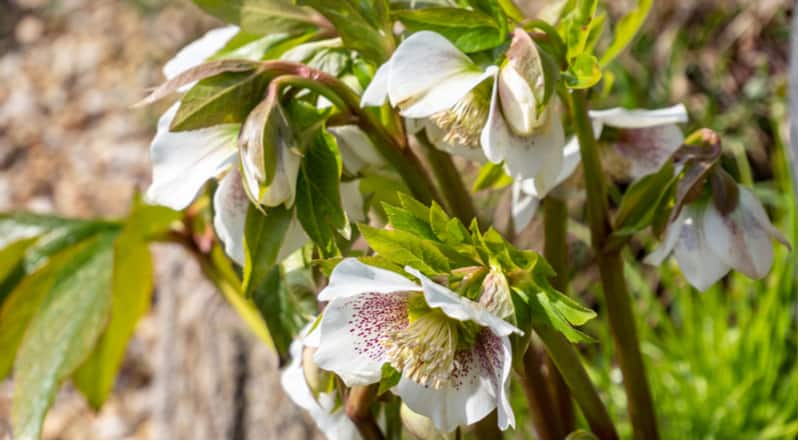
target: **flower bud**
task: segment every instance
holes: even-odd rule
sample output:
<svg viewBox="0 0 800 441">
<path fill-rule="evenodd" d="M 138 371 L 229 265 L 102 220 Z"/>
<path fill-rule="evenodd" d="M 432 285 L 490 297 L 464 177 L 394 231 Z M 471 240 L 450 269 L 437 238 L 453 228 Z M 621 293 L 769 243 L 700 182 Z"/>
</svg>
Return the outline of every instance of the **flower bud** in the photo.
<svg viewBox="0 0 800 441">
<path fill-rule="evenodd" d="M 546 120 L 544 109 L 545 99 L 545 74 L 541 57 L 535 44 L 529 35 L 521 29 L 515 29 L 510 47 L 506 53 L 508 61 L 500 71 L 498 81 L 498 90 L 504 116 L 510 127 L 517 135 L 524 136 L 532 134 L 544 124 Z"/>
<path fill-rule="evenodd" d="M 506 318 L 514 315 L 514 307 L 508 282 L 504 274 L 496 268 L 492 268 L 484 279 L 481 288 L 481 294 L 479 298 L 479 303 L 492 313 L 501 318 Z"/>
<path fill-rule="evenodd" d="M 406 429 L 414 435 L 418 439 L 437 439 L 441 440 L 454 439 L 450 434 L 441 431 L 436 428 L 432 420 L 422 415 L 416 413 L 408 407 L 405 403 L 401 403 L 400 414 L 401 419 Z"/>
<path fill-rule="evenodd" d="M 239 147 L 245 186 L 248 196 L 253 203 L 270 207 L 284 204 L 289 207 L 294 204 L 296 182 L 299 171 L 301 155 L 295 145 L 296 141 L 284 112 L 274 96 L 270 95 L 251 112 L 242 128 L 239 138 Z"/>
</svg>

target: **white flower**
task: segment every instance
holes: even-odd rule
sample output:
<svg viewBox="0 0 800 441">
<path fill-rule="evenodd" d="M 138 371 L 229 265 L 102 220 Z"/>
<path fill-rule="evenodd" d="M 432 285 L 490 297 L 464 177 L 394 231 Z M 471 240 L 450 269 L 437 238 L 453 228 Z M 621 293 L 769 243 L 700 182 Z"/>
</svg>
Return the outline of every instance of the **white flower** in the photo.
<svg viewBox="0 0 800 441">
<path fill-rule="evenodd" d="M 534 71 L 532 78 L 524 78 L 520 72 L 522 66 L 512 60 L 501 68 L 490 66 L 482 69 L 441 35 L 427 30 L 413 34 L 401 43 L 389 61 L 380 67 L 362 97 L 362 106 L 382 105 L 387 97 L 393 106 L 399 107 L 401 115 L 407 118 L 427 118 L 428 133 L 437 147 L 450 152 L 481 149 L 486 158 L 495 163 L 504 162 L 508 173 L 517 178 L 535 177 L 543 181 L 554 179 L 552 170 L 560 170 L 564 137 L 559 111 L 554 101 L 538 112 L 539 89 L 543 87 L 543 77 Z M 528 45 L 524 55 L 538 54 L 529 36 L 521 31 L 515 33 L 512 45 Z"/>
<path fill-rule="evenodd" d="M 771 224 L 763 207 L 754 194 L 739 184 L 738 206 L 728 215 L 721 214 L 712 201 L 696 201 L 683 207 L 677 219 L 668 226 L 663 241 L 644 261 L 652 265 L 660 265 L 670 253 L 674 255 L 681 270 L 691 285 L 703 292 L 719 280 L 733 268 L 754 279 L 763 278 L 770 270 L 773 260 L 773 248 L 771 239 L 775 239 L 789 246 L 779 231 Z"/>
<path fill-rule="evenodd" d="M 328 439 L 361 439 L 360 433 L 344 411 L 343 407 L 336 408 L 336 397 L 335 392 L 328 393 L 322 392 L 315 398 L 304 374 L 306 366 L 302 365 L 309 359 L 303 357 L 304 345 L 313 347 L 317 344 L 307 340 L 313 339 L 313 334 L 305 337 L 311 327 L 312 322 L 301 331 L 300 336 L 294 340 L 290 346 L 291 363 L 281 373 L 281 384 L 285 392 L 294 403 L 307 411 L 317 426 Z"/>
<path fill-rule="evenodd" d="M 239 31 L 238 26 L 228 26 L 221 28 L 213 29 L 207 32 L 205 35 L 182 48 L 175 56 L 164 65 L 163 72 L 167 79 L 170 79 L 185 71 L 197 66 L 201 64 L 216 53 L 226 45 L 228 41 L 236 35 Z M 182 86 L 181 91 L 188 90 L 192 85 Z"/>
<path fill-rule="evenodd" d="M 599 138 L 604 126 L 620 129 L 618 139 L 613 146 L 627 162 L 629 176 L 636 178 L 658 171 L 683 143 L 683 135 L 677 124 L 689 120 L 686 110 L 682 103 L 671 107 L 653 110 L 615 108 L 589 112 L 595 138 Z M 516 180 L 512 188 L 512 216 L 515 228 L 518 233 L 524 229 L 532 219 L 541 199 L 573 174 L 580 162 L 580 147 L 577 139 L 574 135 L 563 149 L 563 157 L 560 170 L 556 178 L 544 183 L 535 178 Z"/>
<path fill-rule="evenodd" d="M 343 125 L 339 126 L 328 127 L 327 130 L 336 138 L 342 160 L 342 164 L 345 171 L 352 175 L 357 175 L 367 168 L 380 167 L 386 164 L 385 159 L 379 154 L 369 138 L 357 125 Z"/>
<path fill-rule="evenodd" d="M 406 271 L 419 279 L 422 285 L 390 271 L 366 265 L 353 258 L 342 260 L 333 271 L 329 284 L 319 295 L 320 300 L 329 301 L 320 324 L 320 341 L 314 360 L 323 369 L 334 372 L 349 386 L 372 384 L 380 381 L 384 364 L 388 363 L 403 374 L 401 380 L 392 390 L 415 412 L 430 418 L 439 429 L 448 432 L 459 426 L 479 421 L 496 408 L 498 412 L 498 425 L 502 430 L 514 425 L 514 416 L 508 398 L 511 352 L 508 334 L 514 332 L 522 334 L 517 328 L 494 315 L 479 304 L 462 297 L 443 286 L 436 284 L 413 268 L 406 267 Z"/>
</svg>

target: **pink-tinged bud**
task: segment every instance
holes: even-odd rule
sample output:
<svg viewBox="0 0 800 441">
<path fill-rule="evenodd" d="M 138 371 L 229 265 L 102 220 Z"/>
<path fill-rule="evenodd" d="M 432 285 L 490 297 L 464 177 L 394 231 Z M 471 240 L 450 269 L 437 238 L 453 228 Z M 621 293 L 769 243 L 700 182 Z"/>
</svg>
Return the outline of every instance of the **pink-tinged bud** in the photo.
<svg viewBox="0 0 800 441">
<path fill-rule="evenodd" d="M 544 113 L 545 85 L 545 72 L 539 52 L 534 42 L 526 32 L 517 28 L 514 32 L 511 44 L 506 54 L 508 62 L 500 70 L 498 81 L 498 91 L 502 106 L 504 116 L 512 130 L 518 135 L 523 136 L 532 134 L 544 124 L 546 120 Z"/>
</svg>

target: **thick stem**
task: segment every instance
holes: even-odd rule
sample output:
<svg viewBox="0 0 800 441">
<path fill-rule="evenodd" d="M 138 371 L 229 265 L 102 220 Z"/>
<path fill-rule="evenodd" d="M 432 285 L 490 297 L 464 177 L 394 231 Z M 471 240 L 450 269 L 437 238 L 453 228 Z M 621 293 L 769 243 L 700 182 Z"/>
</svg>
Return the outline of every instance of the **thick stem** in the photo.
<svg viewBox="0 0 800 441">
<path fill-rule="evenodd" d="M 584 368 L 576 349 L 561 333 L 546 325 L 534 325 L 534 329 L 544 344 L 545 348 L 561 374 L 588 423 L 592 432 L 601 439 L 617 439 L 618 435 L 607 410 Z"/>
<path fill-rule="evenodd" d="M 384 439 L 383 433 L 377 424 L 371 410 L 371 406 L 374 401 L 377 388 L 377 384 L 368 386 L 357 386 L 350 389 L 345 406 L 345 412 L 358 429 L 363 439 Z"/>
<path fill-rule="evenodd" d="M 542 371 L 542 367 L 546 359 L 531 345 L 526 352 L 523 360 L 524 376 L 522 380 L 524 389 L 528 403 L 529 411 L 536 432 L 539 439 L 560 439 L 565 437 L 562 431 L 555 403 L 549 390 L 546 379 Z"/>
<path fill-rule="evenodd" d="M 568 289 L 569 277 L 567 231 L 567 206 L 565 201 L 552 195 L 545 198 L 543 202 L 545 236 L 544 247 L 544 256 L 557 274 L 551 279 L 551 284 L 559 291 L 566 293 Z M 575 429 L 574 413 L 570 394 L 567 386 L 552 360 L 548 357 L 545 361 L 549 367 L 549 373 L 548 382 L 561 426 L 561 433 L 559 437 L 564 437 Z"/>
<path fill-rule="evenodd" d="M 465 225 L 469 225 L 476 216 L 476 211 L 471 197 L 465 186 L 460 174 L 453 161 L 451 156 L 433 146 L 428 138 L 426 133 L 423 131 L 415 136 L 423 148 L 428 161 L 439 185 L 441 193 L 444 197 L 450 214 L 459 218 Z"/>
<path fill-rule="evenodd" d="M 658 438 L 656 419 L 640 347 L 631 301 L 624 278 L 622 257 L 618 249 L 603 251 L 611 231 L 607 203 L 607 191 L 601 163 L 586 106 L 586 98 L 584 92 L 574 91 L 572 95 L 572 115 L 579 141 L 587 194 L 587 209 L 593 247 L 599 267 L 606 303 L 611 334 L 613 339 L 619 364 L 621 368 L 628 401 L 628 407 L 635 438 L 648 439 Z"/>
</svg>

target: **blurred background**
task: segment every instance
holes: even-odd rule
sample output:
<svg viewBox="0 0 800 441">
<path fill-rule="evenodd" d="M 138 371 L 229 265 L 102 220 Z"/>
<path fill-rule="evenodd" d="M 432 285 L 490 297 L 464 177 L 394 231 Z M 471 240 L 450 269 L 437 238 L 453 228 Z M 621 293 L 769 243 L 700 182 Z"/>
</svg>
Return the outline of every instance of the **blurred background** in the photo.
<svg viewBox="0 0 800 441">
<path fill-rule="evenodd" d="M 779 248 L 772 274 L 757 283 L 737 274 L 703 294 L 692 291 L 672 264 L 658 272 L 631 266 L 627 274 L 635 300 L 664 438 L 797 438 L 797 277 L 796 144 L 789 143 L 790 45 L 795 5 L 791 0 L 656 0 L 643 34 L 611 69 L 616 81 L 602 106 L 656 107 L 682 101 L 690 109 L 690 129 L 707 126 L 723 134 L 726 166 L 741 181 L 754 187 L 774 221 L 795 246 L 792 252 Z M 112 217 L 125 215 L 134 190 L 146 188 L 150 178 L 148 147 L 161 108 L 131 109 L 131 105 L 162 80 L 161 67 L 180 47 L 218 24 L 186 0 L 0 0 L 0 211 L 24 210 L 80 217 Z M 139 325 L 110 401 L 96 414 L 69 385 L 63 388 L 46 420 L 44 438 L 312 438 L 320 436 L 307 417 L 282 394 L 275 356 L 244 329 L 237 317 L 182 250 L 156 246 L 157 289 L 152 310 Z M 610 369 L 611 349 L 600 344 L 581 348 L 618 421 L 626 417 L 619 371 Z M 570 252 L 576 267 L 573 291 L 598 308 L 597 281 L 585 258 L 588 233 L 576 224 L 570 226 Z M 8 421 L 12 383 L 0 382 L 0 437 L 10 437 Z M 632 1 L 609 1 L 609 14 L 618 18 Z M 600 319 L 588 330 L 602 342 L 605 329 Z M 634 245 L 628 259 L 642 258 L 647 242 Z M 535 225 L 524 240 L 537 244 Z M 524 423 L 516 435 L 532 436 Z M 538 1 L 521 1 L 535 11 Z"/>
</svg>

